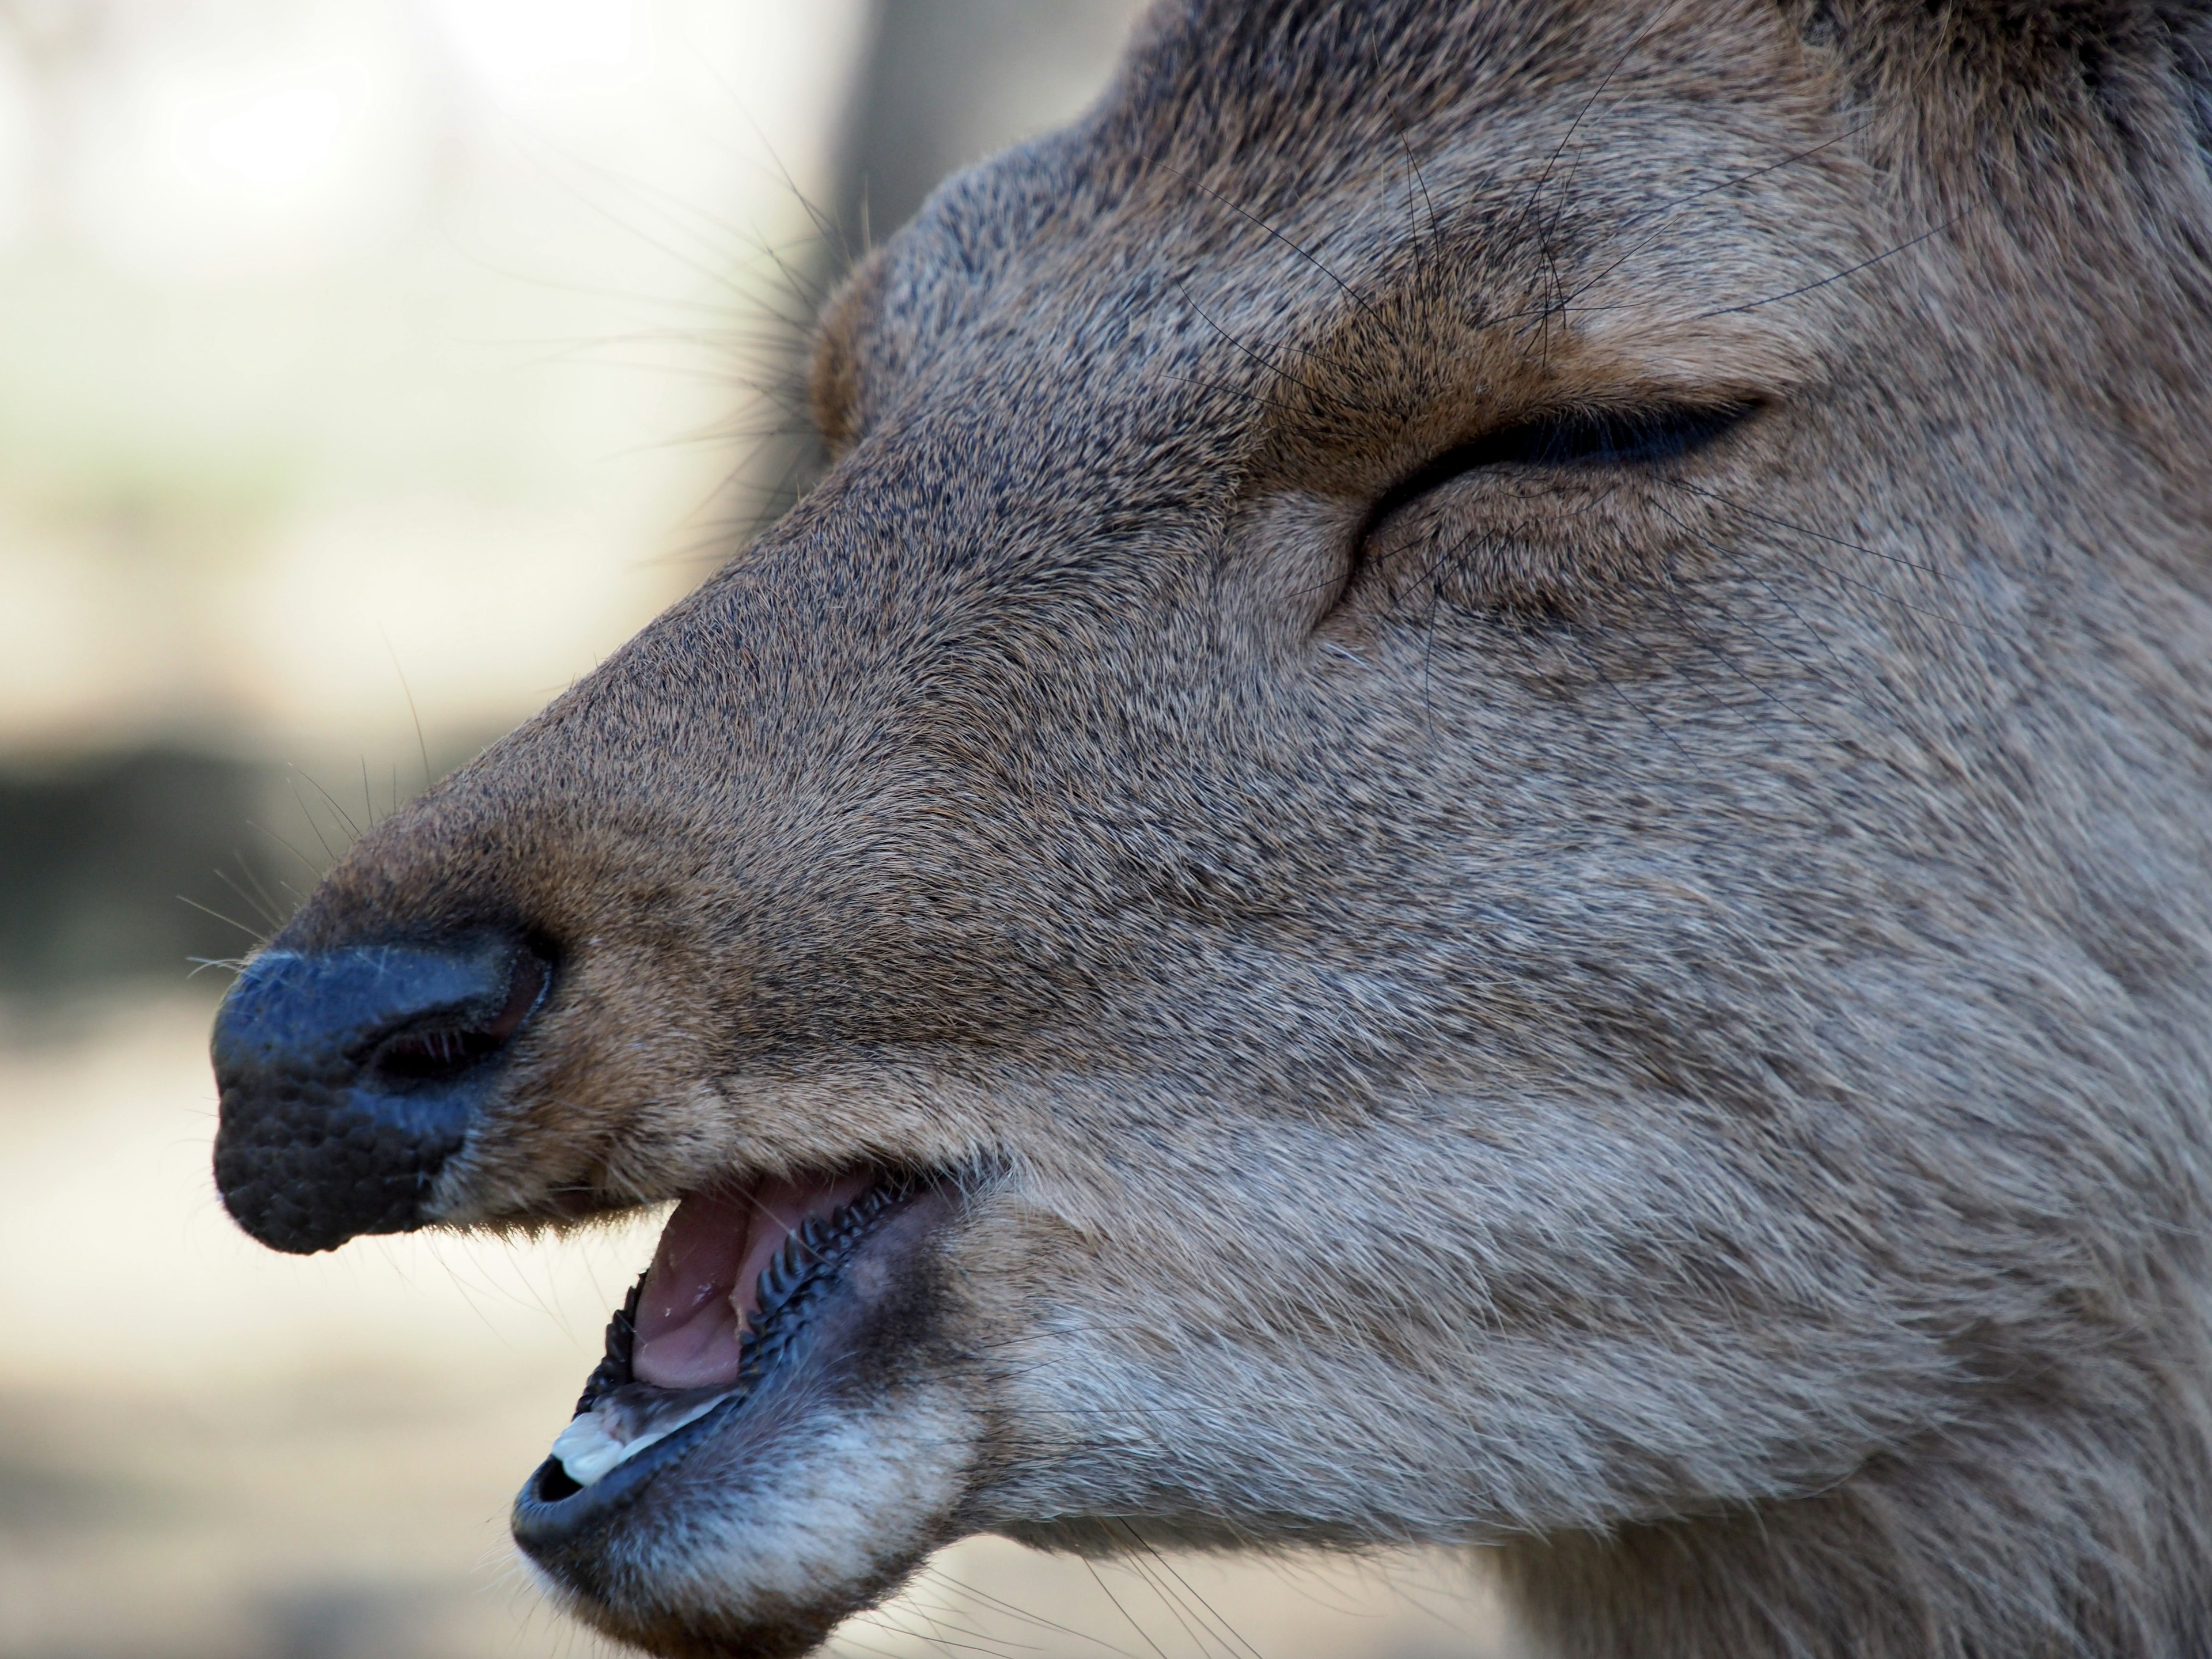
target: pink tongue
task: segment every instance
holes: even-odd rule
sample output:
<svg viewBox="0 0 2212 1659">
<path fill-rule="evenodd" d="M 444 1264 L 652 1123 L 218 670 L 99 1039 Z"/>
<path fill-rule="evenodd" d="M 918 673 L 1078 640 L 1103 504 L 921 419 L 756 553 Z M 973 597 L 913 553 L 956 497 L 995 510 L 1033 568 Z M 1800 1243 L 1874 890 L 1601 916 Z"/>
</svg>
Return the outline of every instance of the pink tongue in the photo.
<svg viewBox="0 0 2212 1659">
<path fill-rule="evenodd" d="M 638 1304 L 631 1370 L 637 1380 L 667 1389 L 726 1387 L 737 1380 L 744 1320 L 757 1310 L 757 1279 L 793 1231 L 811 1216 L 830 1214 L 855 1199 L 869 1185 L 869 1176 L 855 1174 L 832 1180 L 768 1180 L 750 1189 L 696 1194 L 682 1200 L 664 1229 Z"/>
</svg>

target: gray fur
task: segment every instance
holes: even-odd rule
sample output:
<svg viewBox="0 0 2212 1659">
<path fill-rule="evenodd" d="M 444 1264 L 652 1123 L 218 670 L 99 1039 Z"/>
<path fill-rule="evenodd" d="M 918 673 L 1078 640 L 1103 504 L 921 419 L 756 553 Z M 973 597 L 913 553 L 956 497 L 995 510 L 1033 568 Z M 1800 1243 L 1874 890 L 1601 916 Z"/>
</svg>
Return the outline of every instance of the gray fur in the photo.
<svg viewBox="0 0 2212 1659">
<path fill-rule="evenodd" d="M 788 518 L 550 708 L 363 842 L 283 937 L 301 948 L 514 917 L 562 943 L 556 996 L 436 1202 L 453 1224 L 531 1223 L 675 1195 L 732 1173 L 882 1164 L 970 1173 L 970 1202 L 943 1240 L 938 1334 L 886 1363 L 897 1413 L 827 1405 L 764 1498 L 639 1532 L 581 1612 L 668 1655 L 790 1651 L 955 1535 L 989 1528 L 1048 1546 L 1490 1544 L 1530 1626 L 1562 1656 L 2170 1656 L 2212 1647 L 2212 1322 L 2206 1253 L 2212 1048 L 2212 194 L 2203 149 L 2207 23 L 2193 4 L 1643 0 L 1176 0 L 1153 14 L 1109 96 L 1082 122 L 949 182 L 830 307 L 814 385 L 835 467 Z M 1711 448 L 1652 466 L 1480 470 L 1358 533 L 1389 489 L 1451 447 L 1564 407 L 1757 404 Z"/>
</svg>

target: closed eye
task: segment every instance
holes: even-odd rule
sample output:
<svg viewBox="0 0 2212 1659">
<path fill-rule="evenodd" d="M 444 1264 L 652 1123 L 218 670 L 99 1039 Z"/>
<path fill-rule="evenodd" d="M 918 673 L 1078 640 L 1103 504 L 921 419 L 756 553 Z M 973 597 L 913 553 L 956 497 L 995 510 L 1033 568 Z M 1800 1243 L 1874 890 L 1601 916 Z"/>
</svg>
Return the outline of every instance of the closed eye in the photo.
<svg viewBox="0 0 2212 1659">
<path fill-rule="evenodd" d="M 1515 467 L 1585 470 L 1645 466 L 1680 458 L 1709 446 L 1753 413 L 1754 404 L 1739 403 L 1714 405 L 1676 405 L 1628 410 L 1577 411 L 1524 422 L 1498 429 L 1443 452 L 1387 491 L 1368 517 L 1361 540 L 1401 507 L 1460 477 L 1480 470 Z"/>
</svg>

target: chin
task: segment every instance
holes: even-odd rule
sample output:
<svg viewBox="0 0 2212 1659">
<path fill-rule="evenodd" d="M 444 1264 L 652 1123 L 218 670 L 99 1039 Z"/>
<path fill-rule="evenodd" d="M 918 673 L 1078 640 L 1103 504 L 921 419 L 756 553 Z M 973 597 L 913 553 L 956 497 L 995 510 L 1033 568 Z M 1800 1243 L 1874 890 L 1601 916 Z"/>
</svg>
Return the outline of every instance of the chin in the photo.
<svg viewBox="0 0 2212 1659">
<path fill-rule="evenodd" d="M 950 1179 L 854 1170 L 833 1176 L 740 1183 L 688 1197 L 671 1218 L 653 1263 L 610 1323 L 605 1357 L 587 1380 L 574 1419 L 517 1497 L 511 1522 L 519 1547 L 556 1601 L 600 1631 L 659 1655 L 782 1656 L 807 1653 L 844 1617 L 890 1595 L 928 1552 L 957 1536 L 981 1426 L 975 1402 L 963 1395 L 946 1315 L 953 1298 L 945 1243 L 959 1223 L 963 1191 Z"/>
</svg>

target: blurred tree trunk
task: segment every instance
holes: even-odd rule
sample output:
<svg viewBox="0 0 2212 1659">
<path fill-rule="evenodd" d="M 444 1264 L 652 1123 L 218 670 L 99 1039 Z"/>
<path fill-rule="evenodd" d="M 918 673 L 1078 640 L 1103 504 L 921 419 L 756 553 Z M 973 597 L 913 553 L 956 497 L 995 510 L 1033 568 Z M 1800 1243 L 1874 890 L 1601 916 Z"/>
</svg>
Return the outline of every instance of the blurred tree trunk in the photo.
<svg viewBox="0 0 2212 1659">
<path fill-rule="evenodd" d="M 836 216 L 860 253 L 868 238 L 880 240 L 910 218 L 935 185 L 950 173 L 1017 142 L 1071 119 L 1101 91 L 1140 7 L 1130 0 L 878 0 L 872 40 L 855 87 Z"/>
</svg>

